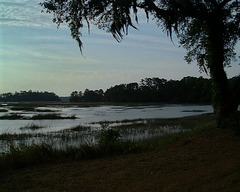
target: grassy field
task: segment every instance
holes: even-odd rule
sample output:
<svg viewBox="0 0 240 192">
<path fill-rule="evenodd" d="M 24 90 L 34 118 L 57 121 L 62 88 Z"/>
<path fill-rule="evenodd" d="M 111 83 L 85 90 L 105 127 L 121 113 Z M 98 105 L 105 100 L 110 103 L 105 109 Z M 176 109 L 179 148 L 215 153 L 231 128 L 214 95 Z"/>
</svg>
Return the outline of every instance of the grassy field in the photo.
<svg viewBox="0 0 240 192">
<path fill-rule="evenodd" d="M 214 129 L 213 123 L 209 122 L 195 127 L 192 131 L 170 135 L 138 142 L 134 144 L 135 148 L 138 144 L 140 150 L 130 150 L 126 153 L 115 153 L 103 157 L 99 156 L 85 160 L 67 160 L 63 162 L 46 163 L 32 166 L 27 166 L 18 169 L 14 168 L 5 170 L 0 173 L 0 191 L 3 192 L 15 191 L 13 192 L 24 191 L 28 192 L 33 191 L 49 192 L 60 191 L 105 191 L 131 191 L 159 191 L 164 192 L 181 191 L 185 192 L 190 191 L 228 191 L 226 192 L 240 191 L 240 136 L 231 130 Z M 191 122 L 201 122 L 193 119 L 192 118 Z"/>
</svg>

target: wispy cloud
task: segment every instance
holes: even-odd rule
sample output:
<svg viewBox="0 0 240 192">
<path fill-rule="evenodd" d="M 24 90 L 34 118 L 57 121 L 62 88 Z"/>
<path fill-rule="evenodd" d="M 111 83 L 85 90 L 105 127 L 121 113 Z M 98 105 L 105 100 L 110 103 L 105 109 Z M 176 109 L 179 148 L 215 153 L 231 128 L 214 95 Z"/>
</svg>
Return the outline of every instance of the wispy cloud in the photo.
<svg viewBox="0 0 240 192">
<path fill-rule="evenodd" d="M 39 5 L 40 1 L 40 0 L 6 0 L 2 2 L 0 2 L 0 11 L 1 9 L 0 18 L 0 24 L 15 26 L 47 26 L 51 25 L 51 19 L 50 15 L 45 14 L 41 13 L 41 6 Z"/>
</svg>

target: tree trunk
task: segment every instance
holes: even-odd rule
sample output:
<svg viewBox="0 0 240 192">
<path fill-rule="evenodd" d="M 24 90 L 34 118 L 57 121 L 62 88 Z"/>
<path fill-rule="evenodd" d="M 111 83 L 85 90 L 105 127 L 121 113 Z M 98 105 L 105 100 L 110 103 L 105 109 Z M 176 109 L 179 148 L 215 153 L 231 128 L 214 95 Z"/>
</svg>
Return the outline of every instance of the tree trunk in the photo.
<svg viewBox="0 0 240 192">
<path fill-rule="evenodd" d="M 231 128 L 237 126 L 238 122 L 237 115 L 236 116 L 237 111 L 238 103 L 232 100 L 231 99 L 231 92 L 229 89 L 226 73 L 224 69 L 224 56 L 225 52 L 224 47 L 224 27 L 223 20 L 221 17 L 221 13 L 217 12 L 210 17 L 210 21 L 208 24 L 208 42 L 207 46 L 208 56 L 208 68 L 209 68 L 212 81 L 212 103 L 216 119 L 217 127 L 220 128 Z"/>
</svg>

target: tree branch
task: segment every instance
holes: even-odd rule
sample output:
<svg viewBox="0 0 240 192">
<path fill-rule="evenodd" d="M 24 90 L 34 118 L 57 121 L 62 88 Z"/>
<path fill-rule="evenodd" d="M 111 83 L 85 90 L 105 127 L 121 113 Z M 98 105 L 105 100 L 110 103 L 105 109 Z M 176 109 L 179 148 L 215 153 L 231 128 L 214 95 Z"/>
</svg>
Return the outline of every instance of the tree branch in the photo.
<svg viewBox="0 0 240 192">
<path fill-rule="evenodd" d="M 220 4 L 221 7 L 223 7 L 228 3 L 233 0 L 223 0 Z"/>
<path fill-rule="evenodd" d="M 159 17 L 157 18 L 161 18 L 165 16 L 169 16 L 173 14 L 174 13 L 169 13 L 171 12 L 163 9 L 159 9 L 161 8 L 157 7 L 153 1 L 154 0 L 145 0 L 144 3 L 139 4 L 138 7 L 143 9 L 147 12 L 155 12 L 155 14 Z"/>
</svg>

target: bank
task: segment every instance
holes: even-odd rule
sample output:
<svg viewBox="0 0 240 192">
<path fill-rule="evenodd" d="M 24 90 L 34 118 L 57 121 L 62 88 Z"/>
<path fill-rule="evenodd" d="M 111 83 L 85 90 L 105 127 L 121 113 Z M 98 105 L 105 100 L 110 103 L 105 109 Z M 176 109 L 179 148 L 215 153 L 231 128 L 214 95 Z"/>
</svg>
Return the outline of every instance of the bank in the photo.
<svg viewBox="0 0 240 192">
<path fill-rule="evenodd" d="M 213 124 L 209 122 L 195 129 L 190 133 L 180 133 L 173 136 L 167 136 L 163 139 L 155 138 L 144 142 L 147 149 L 140 151 L 135 151 L 131 153 L 117 154 L 99 158 L 75 161 L 68 161 L 56 163 L 48 163 L 17 169 L 11 169 L 1 173 L 0 186 L 0 191 L 63 191 L 185 191 L 240 191 L 240 137 L 234 130 L 215 129 Z"/>
</svg>

